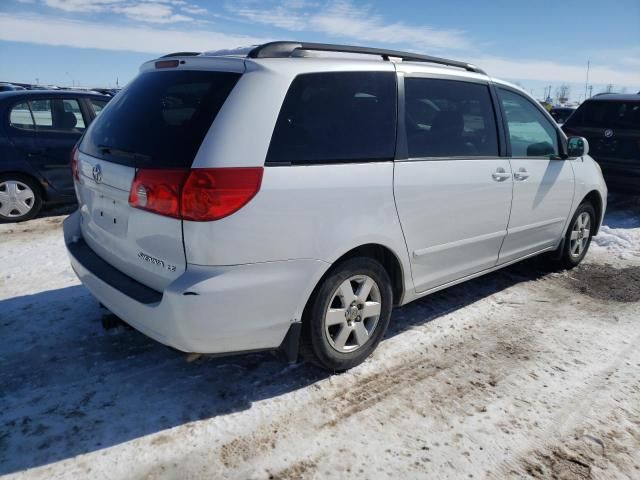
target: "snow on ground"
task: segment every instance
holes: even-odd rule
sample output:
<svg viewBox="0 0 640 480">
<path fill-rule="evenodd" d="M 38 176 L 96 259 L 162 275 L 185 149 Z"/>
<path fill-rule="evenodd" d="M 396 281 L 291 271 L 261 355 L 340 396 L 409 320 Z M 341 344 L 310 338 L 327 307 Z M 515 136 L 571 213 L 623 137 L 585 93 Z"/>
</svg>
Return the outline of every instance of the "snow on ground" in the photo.
<svg viewBox="0 0 640 480">
<path fill-rule="evenodd" d="M 598 253 L 603 253 L 612 257 L 616 260 L 640 260 L 640 246 L 637 232 L 640 227 L 640 197 L 633 198 L 635 199 L 617 198 L 613 198 L 609 200 L 610 204 L 607 214 L 607 220 L 601 228 L 598 236 L 594 238 L 594 251 Z"/>
<path fill-rule="evenodd" d="M 69 269 L 60 232 L 61 217 L 42 218 L 19 225 L 0 225 L 0 477 L 33 479 L 78 478 L 250 478 L 261 479 L 334 478 L 640 478 L 640 253 L 640 207 L 631 201 L 615 200 L 584 265 L 569 272 L 546 273 L 533 260 L 435 294 L 394 311 L 388 336 L 368 362 L 342 375 L 329 375 L 303 363 L 290 366 L 268 353 L 185 362 L 183 357 L 126 328 L 106 332 L 100 327 L 100 310 Z"/>
</svg>

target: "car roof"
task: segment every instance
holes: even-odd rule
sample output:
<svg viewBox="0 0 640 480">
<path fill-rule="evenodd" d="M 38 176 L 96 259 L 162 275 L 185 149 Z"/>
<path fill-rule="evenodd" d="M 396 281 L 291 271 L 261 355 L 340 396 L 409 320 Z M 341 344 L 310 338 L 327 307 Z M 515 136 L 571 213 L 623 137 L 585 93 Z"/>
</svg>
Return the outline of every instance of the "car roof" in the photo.
<svg viewBox="0 0 640 480">
<path fill-rule="evenodd" d="M 629 94 L 607 93 L 602 93 L 588 99 L 587 102 L 616 101 L 635 101 L 640 102 L 640 94 Z"/>
<path fill-rule="evenodd" d="M 250 64 L 264 66 L 273 70 L 285 70 L 301 72 L 327 69 L 333 67 L 343 70 L 345 65 L 350 63 L 360 70 L 365 63 L 374 70 L 388 71 L 388 65 L 419 65 L 450 74 L 454 72 L 470 73 L 487 78 L 486 73 L 475 65 L 462 61 L 402 51 L 357 46 L 290 41 L 275 41 L 260 45 L 215 51 L 195 52 L 174 52 L 144 63 L 140 68 L 140 72 L 172 67 L 169 65 L 157 66 L 158 63 L 168 64 L 174 61 L 180 64 L 188 64 L 191 69 L 210 69 L 207 60 L 219 62 L 218 66 L 223 68 L 223 61 L 228 69 L 242 73 L 251 70 Z"/>
<path fill-rule="evenodd" d="M 41 96 L 52 97 L 79 96 L 101 98 L 109 99 L 110 97 L 106 95 L 103 95 L 97 92 L 90 92 L 74 90 L 39 90 L 19 90 L 0 92 L 0 98 L 6 98 L 22 96 L 23 97 L 43 97 Z"/>
</svg>

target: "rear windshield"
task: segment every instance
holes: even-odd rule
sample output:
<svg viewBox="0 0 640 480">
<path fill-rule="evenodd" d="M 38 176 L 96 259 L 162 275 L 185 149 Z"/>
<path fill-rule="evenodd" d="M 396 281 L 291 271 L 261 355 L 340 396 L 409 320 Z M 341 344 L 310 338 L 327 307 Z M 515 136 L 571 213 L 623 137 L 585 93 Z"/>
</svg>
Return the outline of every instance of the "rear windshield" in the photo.
<svg viewBox="0 0 640 480">
<path fill-rule="evenodd" d="M 611 128 L 640 130 L 640 102 L 626 101 L 589 101 L 582 104 L 579 108 L 569 119 L 565 125 L 572 127 Z"/>
<path fill-rule="evenodd" d="M 79 149 L 86 154 L 112 162 L 136 167 L 155 168 L 183 168 L 191 165 L 203 139 L 224 102 L 240 77 L 239 73 L 201 71 L 164 71 L 142 73 L 109 102 L 88 130 Z"/>
</svg>

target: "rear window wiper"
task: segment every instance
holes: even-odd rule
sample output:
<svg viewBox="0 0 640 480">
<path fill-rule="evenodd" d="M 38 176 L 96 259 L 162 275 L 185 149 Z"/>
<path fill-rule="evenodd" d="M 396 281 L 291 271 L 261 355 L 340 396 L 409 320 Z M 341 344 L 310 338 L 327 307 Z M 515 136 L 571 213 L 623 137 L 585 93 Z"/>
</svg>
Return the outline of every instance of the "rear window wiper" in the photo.
<svg viewBox="0 0 640 480">
<path fill-rule="evenodd" d="M 151 160 L 150 156 L 134 152 L 130 152 L 125 150 L 117 149 L 109 146 L 103 145 L 98 145 L 98 148 L 101 154 L 106 155 L 112 155 L 125 158 L 147 162 Z"/>
</svg>

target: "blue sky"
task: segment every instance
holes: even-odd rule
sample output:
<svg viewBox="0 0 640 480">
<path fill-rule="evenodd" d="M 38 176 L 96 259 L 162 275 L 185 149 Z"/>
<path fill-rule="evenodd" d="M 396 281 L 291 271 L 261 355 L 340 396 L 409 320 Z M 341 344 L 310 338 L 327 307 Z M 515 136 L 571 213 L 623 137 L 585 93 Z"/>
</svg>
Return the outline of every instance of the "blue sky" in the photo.
<svg viewBox="0 0 640 480">
<path fill-rule="evenodd" d="M 0 80 L 48 84 L 95 86 L 123 85 L 135 75 L 141 63 L 160 54 L 184 50 L 199 51 L 250 45 L 276 39 L 293 39 L 387 47 L 444 56 L 476 63 L 491 75 L 517 82 L 541 99 L 546 85 L 552 85 L 552 94 L 561 83 L 570 84 L 572 100 L 584 98 L 586 63 L 591 60 L 590 79 L 595 94 L 611 83 L 616 91 L 640 91 L 640 0 L 618 0 L 604 3 L 592 0 L 536 1 L 511 0 L 479 1 L 467 0 L 385 2 L 381 1 L 333 0 L 214 1 L 194 0 L 0 0 Z"/>
</svg>

